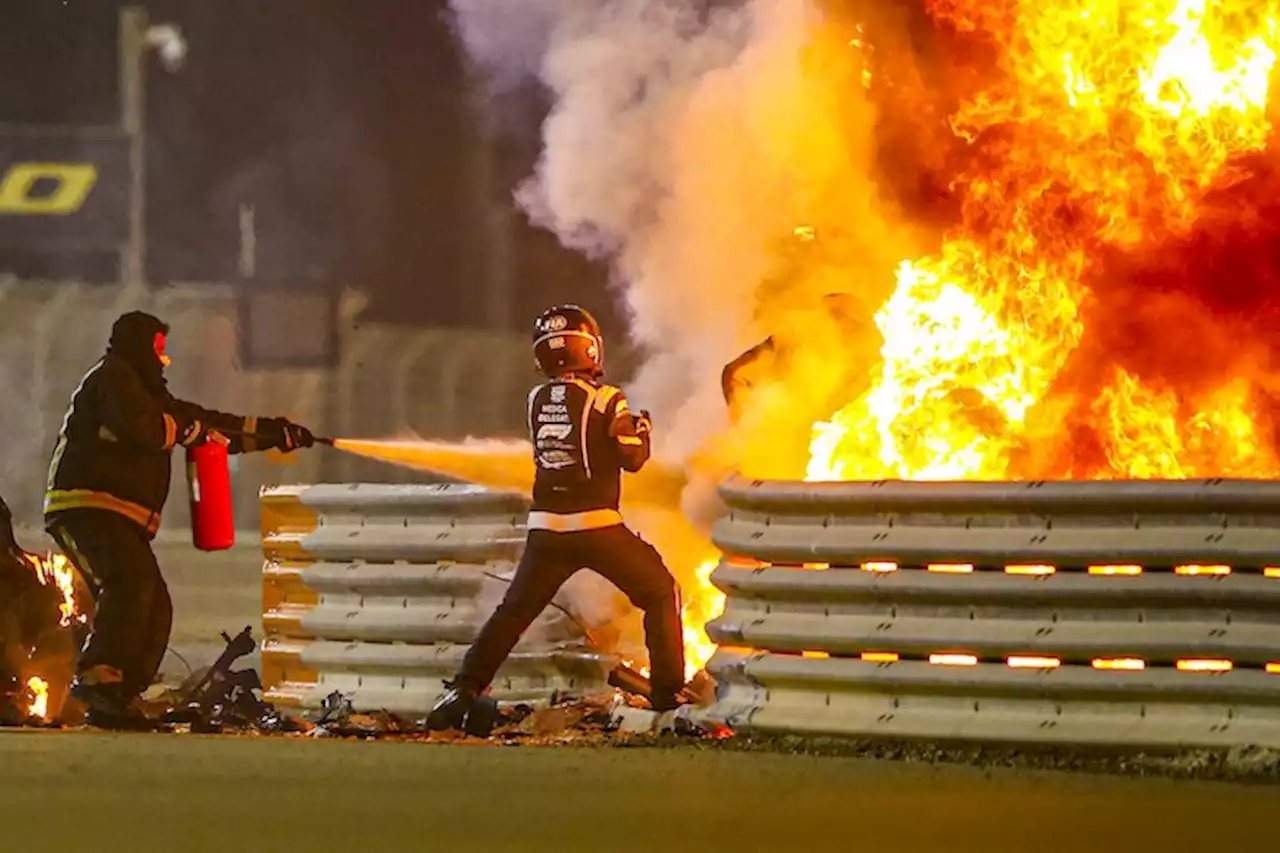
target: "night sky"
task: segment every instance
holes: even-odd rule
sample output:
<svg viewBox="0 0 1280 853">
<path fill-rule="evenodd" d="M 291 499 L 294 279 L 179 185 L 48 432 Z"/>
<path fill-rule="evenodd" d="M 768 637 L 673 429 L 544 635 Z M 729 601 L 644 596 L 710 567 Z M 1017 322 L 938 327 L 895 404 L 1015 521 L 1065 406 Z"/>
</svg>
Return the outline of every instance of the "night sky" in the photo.
<svg viewBox="0 0 1280 853">
<path fill-rule="evenodd" d="M 486 248 L 479 236 L 470 167 L 478 132 L 460 52 L 448 28 L 444 0 L 153 0 L 147 4 L 154 23 L 173 21 L 181 26 L 191 47 L 184 70 L 172 76 L 153 57 L 148 64 L 148 274 L 153 282 L 233 280 L 237 273 L 239 204 L 248 202 L 257 208 L 258 277 L 317 286 L 355 283 L 374 295 L 369 317 L 411 323 L 484 325 L 471 278 Z M 5 0 L 0 33 L 0 123 L 111 124 L 118 119 L 116 29 L 118 4 L 105 0 Z M 577 299 L 604 308 L 604 271 L 559 248 L 553 237 L 530 229 L 517 215 L 512 323 L 520 327 L 549 300 Z M 542 96 L 530 90 L 517 109 L 503 108 L 498 187 L 509 189 L 532 168 Z M 115 269 L 103 259 L 6 251 L 0 254 L 4 269 L 28 276 L 111 276 Z"/>
</svg>

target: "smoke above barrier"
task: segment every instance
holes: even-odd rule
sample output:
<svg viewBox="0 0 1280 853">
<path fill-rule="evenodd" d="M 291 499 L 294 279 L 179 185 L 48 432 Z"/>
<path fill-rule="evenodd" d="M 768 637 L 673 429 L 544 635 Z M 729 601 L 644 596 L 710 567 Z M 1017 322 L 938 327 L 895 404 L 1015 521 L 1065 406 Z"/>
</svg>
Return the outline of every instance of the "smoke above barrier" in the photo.
<svg viewBox="0 0 1280 853">
<path fill-rule="evenodd" d="M 909 226 L 883 201 L 872 176 L 876 165 L 876 113 L 863 88 L 864 53 L 848 45 L 856 30 L 825 27 L 824 9 L 812 2 L 679 3 L 650 0 L 584 0 L 514 5 L 495 0 L 454 0 L 456 31 L 473 59 L 502 90 L 531 79 L 548 91 L 554 104 L 543 126 L 543 149 L 533 174 L 514 191 L 516 202 L 535 224 L 553 231 L 566 246 L 611 261 L 634 341 L 648 356 L 628 394 L 657 417 L 655 455 L 690 478 L 684 508 L 703 526 L 715 515 L 714 486 L 727 472 L 744 467 L 759 476 L 802 476 L 812 422 L 831 413 L 824 403 L 840 379 L 823 369 L 814 381 L 761 397 L 740 423 L 729 423 L 718 382 L 723 365 L 770 334 L 784 343 L 805 342 L 804 359 L 820 364 L 875 357 L 875 340 L 850 340 L 823 307 L 824 294 L 851 294 L 853 312 L 869 318 L 890 291 L 894 263 L 924 247 L 918 228 Z M 831 245 L 825 223 L 841 223 L 837 268 L 812 269 L 812 248 Z"/>
</svg>

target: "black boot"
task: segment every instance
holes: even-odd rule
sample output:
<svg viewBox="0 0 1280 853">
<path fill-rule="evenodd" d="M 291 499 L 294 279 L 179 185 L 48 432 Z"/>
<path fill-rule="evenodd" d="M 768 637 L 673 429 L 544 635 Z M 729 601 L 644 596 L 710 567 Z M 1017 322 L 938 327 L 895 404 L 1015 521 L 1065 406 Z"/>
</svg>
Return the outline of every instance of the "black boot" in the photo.
<svg viewBox="0 0 1280 853">
<path fill-rule="evenodd" d="M 472 686 L 456 682 L 446 682 L 445 686 L 450 689 L 436 703 L 429 714 L 426 721 L 427 728 L 431 731 L 460 730 L 464 727 L 466 718 L 476 701 L 479 692 Z"/>
<path fill-rule="evenodd" d="M 120 683 L 104 683 L 95 681 L 91 673 L 85 673 L 74 680 L 69 691 L 70 696 L 86 706 L 85 724 L 93 727 L 119 731 L 153 731 L 156 724 L 132 704 L 132 697 L 127 696 Z"/>
<path fill-rule="evenodd" d="M 651 690 L 649 701 L 652 710 L 659 713 L 674 710 L 684 705 L 693 704 L 693 700 L 683 685 L 679 690 L 675 691 L 655 689 Z"/>
</svg>

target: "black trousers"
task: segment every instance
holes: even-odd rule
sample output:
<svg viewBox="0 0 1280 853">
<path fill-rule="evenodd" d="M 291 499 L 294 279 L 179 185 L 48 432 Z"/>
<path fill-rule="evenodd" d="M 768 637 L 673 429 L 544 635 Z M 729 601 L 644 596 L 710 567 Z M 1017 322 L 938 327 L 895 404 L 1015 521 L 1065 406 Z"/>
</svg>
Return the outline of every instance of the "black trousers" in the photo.
<svg viewBox="0 0 1280 853">
<path fill-rule="evenodd" d="M 170 595 L 144 528 L 125 517 L 107 510 L 81 509 L 60 513 L 47 525 L 50 533 L 83 576 L 95 603 L 93 625 L 80 656 L 76 672 L 83 673 L 96 666 L 105 665 L 121 670 L 125 699 L 141 694 L 153 683 L 166 650 L 171 631 L 173 611 Z"/>
<path fill-rule="evenodd" d="M 564 583 L 581 568 L 589 567 L 617 586 L 644 615 L 645 638 L 650 657 L 653 704 L 660 709 L 674 707 L 674 698 L 684 684 L 684 665 L 678 588 L 657 550 L 622 525 L 597 530 L 563 533 L 535 530 L 528 532 L 524 553 L 505 598 L 484 625 L 465 658 L 456 683 L 484 691 L 525 630 L 547 606 Z"/>
</svg>

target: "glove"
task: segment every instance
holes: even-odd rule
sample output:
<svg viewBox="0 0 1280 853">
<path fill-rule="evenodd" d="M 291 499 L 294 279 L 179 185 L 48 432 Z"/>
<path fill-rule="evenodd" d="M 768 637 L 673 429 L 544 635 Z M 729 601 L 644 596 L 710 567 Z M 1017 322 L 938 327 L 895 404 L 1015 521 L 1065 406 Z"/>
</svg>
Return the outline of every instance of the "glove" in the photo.
<svg viewBox="0 0 1280 853">
<path fill-rule="evenodd" d="M 275 448 L 287 453 L 300 448 L 307 448 L 313 446 L 315 442 L 314 436 L 307 428 L 283 418 L 268 418 L 260 420 L 258 433 L 266 446 Z"/>
<path fill-rule="evenodd" d="M 635 420 L 635 427 L 637 434 L 642 435 L 651 432 L 652 428 L 652 421 L 648 410 L 641 410 Z"/>
<path fill-rule="evenodd" d="M 285 426 L 286 445 L 285 452 L 298 448 L 311 448 L 315 443 L 315 437 L 309 429 L 301 425 L 286 421 Z"/>
</svg>

